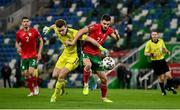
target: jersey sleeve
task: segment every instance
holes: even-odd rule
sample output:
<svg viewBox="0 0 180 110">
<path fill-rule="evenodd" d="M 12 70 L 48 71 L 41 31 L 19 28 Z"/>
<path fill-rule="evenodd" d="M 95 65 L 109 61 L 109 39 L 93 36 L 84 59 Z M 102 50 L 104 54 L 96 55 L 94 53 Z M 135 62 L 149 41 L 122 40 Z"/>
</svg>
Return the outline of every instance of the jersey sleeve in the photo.
<svg viewBox="0 0 180 110">
<path fill-rule="evenodd" d="M 93 24 L 95 25 L 88 26 L 89 32 L 92 33 L 97 30 L 98 26 L 97 24 Z"/>
<path fill-rule="evenodd" d="M 144 52 L 149 53 L 150 51 L 150 43 L 148 42 L 147 41 Z"/>
<path fill-rule="evenodd" d="M 112 34 L 114 31 L 112 28 L 109 28 L 108 31 L 108 35 Z"/>
<path fill-rule="evenodd" d="M 165 44 L 163 40 L 161 40 L 162 42 L 162 47 L 165 48 L 166 48 Z"/>
<path fill-rule="evenodd" d="M 43 38 L 42 37 L 39 32 L 39 31 L 35 29 L 36 36 L 39 38 Z"/>
</svg>

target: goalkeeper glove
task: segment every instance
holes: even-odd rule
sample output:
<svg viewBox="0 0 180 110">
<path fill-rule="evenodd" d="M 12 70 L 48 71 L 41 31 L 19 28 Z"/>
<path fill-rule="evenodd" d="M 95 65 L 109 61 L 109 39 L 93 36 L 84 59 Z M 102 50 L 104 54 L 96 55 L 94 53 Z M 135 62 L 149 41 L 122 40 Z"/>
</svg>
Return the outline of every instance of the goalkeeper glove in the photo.
<svg viewBox="0 0 180 110">
<path fill-rule="evenodd" d="M 99 46 L 99 50 L 101 51 L 101 55 L 102 54 L 105 56 L 109 56 L 109 51 L 105 48 L 101 46 Z"/>
<path fill-rule="evenodd" d="M 43 34 L 45 35 L 49 33 L 50 31 L 50 27 L 45 26 L 43 29 Z"/>
</svg>

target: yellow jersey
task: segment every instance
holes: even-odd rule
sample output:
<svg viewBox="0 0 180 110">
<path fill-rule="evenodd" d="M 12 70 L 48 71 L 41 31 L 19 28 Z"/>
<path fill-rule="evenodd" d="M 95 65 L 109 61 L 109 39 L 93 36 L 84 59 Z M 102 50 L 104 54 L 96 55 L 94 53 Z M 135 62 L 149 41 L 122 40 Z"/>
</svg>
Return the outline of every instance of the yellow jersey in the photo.
<svg viewBox="0 0 180 110">
<path fill-rule="evenodd" d="M 71 54 L 77 52 L 77 44 L 76 44 L 72 46 L 65 46 L 65 41 L 68 40 L 73 41 L 74 38 L 78 31 L 78 30 L 73 29 L 68 27 L 68 30 L 66 35 L 65 36 L 61 36 L 61 35 L 58 30 L 56 26 L 53 27 L 53 28 L 55 32 L 55 34 L 56 34 L 58 38 L 64 46 L 64 50 L 63 53 Z M 85 40 L 87 36 L 85 35 L 83 35 L 80 40 Z"/>
<path fill-rule="evenodd" d="M 156 43 L 152 42 L 152 40 L 150 40 L 146 43 L 145 50 L 146 53 L 152 53 L 156 56 L 152 57 L 151 56 L 151 60 L 159 60 L 164 59 L 165 54 L 163 52 L 163 48 L 167 48 L 166 47 L 163 40 L 162 39 L 158 39 L 158 42 Z"/>
</svg>

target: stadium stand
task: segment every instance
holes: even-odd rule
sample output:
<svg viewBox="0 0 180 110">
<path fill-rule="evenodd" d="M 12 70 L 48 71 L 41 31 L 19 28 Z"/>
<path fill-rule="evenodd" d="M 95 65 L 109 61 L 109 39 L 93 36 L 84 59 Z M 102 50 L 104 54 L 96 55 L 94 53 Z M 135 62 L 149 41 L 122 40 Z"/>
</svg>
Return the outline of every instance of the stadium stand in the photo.
<svg viewBox="0 0 180 110">
<path fill-rule="evenodd" d="M 14 3 L 12 2 L 16 0 L 1 0 L 0 3 L 0 7 L 3 6 L 7 6 L 9 4 Z"/>
</svg>

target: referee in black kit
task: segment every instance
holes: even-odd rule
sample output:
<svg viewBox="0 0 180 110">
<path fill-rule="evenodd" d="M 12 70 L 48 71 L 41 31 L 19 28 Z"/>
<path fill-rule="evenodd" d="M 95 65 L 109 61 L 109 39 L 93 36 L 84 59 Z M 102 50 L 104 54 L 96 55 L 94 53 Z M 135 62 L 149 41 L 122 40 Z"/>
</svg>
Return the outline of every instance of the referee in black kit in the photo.
<svg viewBox="0 0 180 110">
<path fill-rule="evenodd" d="M 165 89 L 169 90 L 167 91 L 172 91 L 173 94 L 177 94 L 177 93 L 173 86 L 173 82 L 172 78 L 171 71 L 170 71 L 166 61 L 164 58 L 165 54 L 170 54 L 170 52 L 166 47 L 164 43 L 163 39 L 158 38 L 158 32 L 156 31 L 152 31 L 151 34 L 151 39 L 148 41 L 147 41 L 144 53 L 144 55 L 150 57 L 151 59 L 152 67 L 154 71 L 155 74 L 158 75 L 159 81 L 159 83 L 161 90 L 163 96 L 167 94 L 166 93 Z M 166 78 L 167 78 L 167 82 L 166 85 L 164 85 L 165 79 Z"/>
</svg>

